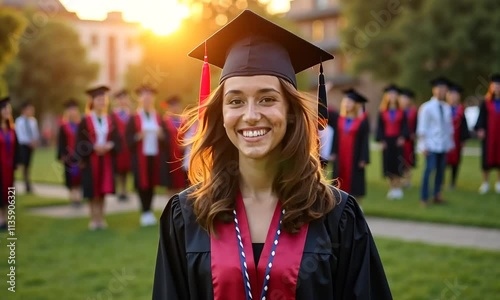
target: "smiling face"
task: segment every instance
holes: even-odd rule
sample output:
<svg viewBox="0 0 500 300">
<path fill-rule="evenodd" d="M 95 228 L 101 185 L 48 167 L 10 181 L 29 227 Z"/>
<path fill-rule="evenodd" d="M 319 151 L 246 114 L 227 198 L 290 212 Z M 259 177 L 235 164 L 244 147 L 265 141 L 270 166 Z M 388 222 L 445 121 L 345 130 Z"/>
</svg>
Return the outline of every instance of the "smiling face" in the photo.
<svg viewBox="0 0 500 300">
<path fill-rule="evenodd" d="M 262 75 L 263 76 L 240 77 L 232 77 L 227 79 L 224 84 L 222 113 L 226 132 L 229 139 L 238 150 L 240 155 L 246 157 L 254 159 L 262 159 L 270 156 L 278 147 L 286 133 L 287 125 L 288 102 L 285 98 L 280 82 L 277 77 L 272 76 Z"/>
<path fill-rule="evenodd" d="M 12 113 L 10 104 L 7 104 L 7 105 L 0 109 L 0 114 L 2 122 L 4 120 L 10 119 L 9 118 L 11 117 L 11 113 Z"/>
<path fill-rule="evenodd" d="M 93 109 L 94 109 L 96 113 L 100 114 L 104 112 L 105 112 L 106 109 L 108 104 L 108 97 L 107 93 L 104 93 L 93 98 Z"/>
<path fill-rule="evenodd" d="M 454 106 L 459 105 L 460 103 L 460 93 L 459 93 L 456 91 L 448 91 L 448 92 L 446 96 L 446 100 L 449 105 Z"/>
</svg>

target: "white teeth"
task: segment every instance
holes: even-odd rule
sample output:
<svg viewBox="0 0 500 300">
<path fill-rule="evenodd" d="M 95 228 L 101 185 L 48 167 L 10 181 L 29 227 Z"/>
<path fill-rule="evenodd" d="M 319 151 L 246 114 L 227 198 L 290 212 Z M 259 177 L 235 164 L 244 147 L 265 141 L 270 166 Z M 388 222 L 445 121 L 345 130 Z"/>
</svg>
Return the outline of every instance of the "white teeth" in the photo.
<svg viewBox="0 0 500 300">
<path fill-rule="evenodd" d="M 265 135 L 267 132 L 267 130 L 250 130 L 246 131 L 247 130 L 243 131 L 243 135 L 246 137 L 256 137 Z"/>
</svg>

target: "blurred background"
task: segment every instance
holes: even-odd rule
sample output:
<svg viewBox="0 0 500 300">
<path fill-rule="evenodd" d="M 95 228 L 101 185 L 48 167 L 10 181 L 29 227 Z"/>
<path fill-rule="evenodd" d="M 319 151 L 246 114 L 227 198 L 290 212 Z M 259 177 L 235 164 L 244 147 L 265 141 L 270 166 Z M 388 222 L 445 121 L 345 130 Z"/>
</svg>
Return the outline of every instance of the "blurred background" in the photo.
<svg viewBox="0 0 500 300">
<path fill-rule="evenodd" d="M 36 151 L 32 171 L 35 193 L 24 195 L 19 189 L 18 204 L 17 293 L 8 293 L 6 280 L 0 280 L 0 299 L 150 299 L 158 235 L 157 228 L 140 228 L 137 223 L 138 203 L 110 208 L 109 230 L 88 233 L 86 211 L 56 210 L 69 205 L 62 183 L 61 167 L 55 159 L 54 144 L 64 102 L 70 98 L 78 99 L 82 110 L 86 102 L 85 90 L 94 85 L 107 84 L 114 92 L 124 88 L 131 90 L 142 84 L 149 84 L 158 90 L 158 109 L 163 110 L 162 101 L 175 95 L 180 97 L 183 108 L 197 104 L 202 62 L 186 57 L 189 51 L 245 9 L 252 9 L 334 54 L 336 59 L 324 63 L 330 109 L 338 110 L 343 89 L 354 87 L 368 98 L 367 110 L 373 126 L 385 85 L 392 83 L 413 89 L 419 104 L 431 98 L 430 79 L 442 75 L 465 87 L 462 98 L 470 131 L 477 121 L 479 104 L 488 90 L 490 74 L 500 71 L 500 2 L 496 0 L 292 0 L 140 0 L 59 0 L 0 0 L 0 97 L 10 95 L 15 117 L 19 114 L 21 102 L 28 101 L 34 105 L 42 139 L 42 147 Z M 478 196 L 477 187 L 481 184 L 480 143 L 474 139 L 468 141 L 456 190 L 446 190 L 447 206 L 419 209 L 418 188 L 424 160 L 420 159 L 404 201 L 389 201 L 384 197 L 388 185 L 381 177 L 380 152 L 372 146 L 372 162 L 368 168 L 368 193 L 362 205 L 370 224 L 376 224 L 375 236 L 395 299 L 497 299 L 500 294 L 500 247 L 488 243 L 488 239 L 500 239 L 500 195 L 494 193 Z M 316 94 L 319 67 L 299 74 L 299 89 Z M 8 266 L 5 234 L 0 232 L 0 268 L 2 275 Z M 158 216 L 172 191 L 162 190 L 156 202 Z M 212 87 L 217 85 L 220 70 L 212 66 Z M 393 227 L 408 226 L 405 234 L 393 234 Z M 447 233 L 437 224 L 446 224 L 456 231 Z M 476 236 L 477 244 L 461 241 Z M 420 231 L 422 223 L 436 225 Z M 405 220 L 411 223 L 391 223 L 392 220 Z"/>
</svg>

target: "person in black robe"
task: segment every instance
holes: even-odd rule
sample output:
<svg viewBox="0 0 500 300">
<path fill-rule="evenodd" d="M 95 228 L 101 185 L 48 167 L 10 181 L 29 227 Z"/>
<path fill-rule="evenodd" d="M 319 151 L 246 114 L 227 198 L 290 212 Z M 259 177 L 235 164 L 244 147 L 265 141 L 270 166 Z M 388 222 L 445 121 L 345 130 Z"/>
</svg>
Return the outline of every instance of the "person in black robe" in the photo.
<svg viewBox="0 0 500 300">
<path fill-rule="evenodd" d="M 12 110 L 9 97 L 0 98 L 0 162 L 1 160 L 0 169 L 0 231 L 6 230 L 8 229 L 7 218 L 7 208 L 14 198 L 15 201 L 14 177 L 14 173 L 18 163 L 20 163 L 20 146 L 18 141 L 12 116 Z"/>
<path fill-rule="evenodd" d="M 80 123 L 77 133 L 76 145 L 75 149 L 79 162 L 82 174 L 83 197 L 89 200 L 90 210 L 90 216 L 89 229 L 93 231 L 107 228 L 107 224 L 104 217 L 104 205 L 105 196 L 109 194 L 114 194 L 115 190 L 114 175 L 115 170 L 114 165 L 114 157 L 121 147 L 120 138 L 116 127 L 111 118 L 107 113 L 107 108 L 109 103 L 108 94 L 109 88 L 105 86 L 100 86 L 86 91 L 90 98 L 87 107 L 87 113 Z"/>
<path fill-rule="evenodd" d="M 479 194 L 486 194 L 489 190 L 489 174 L 491 170 L 497 169 L 497 180 L 495 184 L 495 192 L 500 194 L 500 139 L 497 138 L 500 132 L 500 74 L 495 74 L 491 76 L 490 85 L 485 100 L 481 103 L 479 116 L 475 128 L 479 138 L 482 142 L 481 165 L 483 172 L 483 182 L 479 189 Z"/>
<path fill-rule="evenodd" d="M 193 186 L 171 198 L 160 219 L 160 234 L 153 288 L 153 299 L 232 300 L 255 299 L 392 299 L 380 258 L 368 226 L 360 209 L 353 197 L 329 185 L 322 172 L 319 160 L 317 140 L 317 128 L 321 120 L 302 94 L 297 91 L 296 73 L 333 58 L 330 54 L 259 16 L 247 10 L 190 53 L 194 57 L 223 68 L 220 83 L 199 115 L 193 110 L 190 121 L 200 119 L 190 157 L 189 177 Z"/>
<path fill-rule="evenodd" d="M 353 89 L 344 91 L 345 96 L 342 100 L 340 114 L 334 122 L 334 132 L 336 132 L 332 151 L 334 162 L 334 178 L 340 179 L 340 187 L 344 191 L 354 196 L 359 203 L 366 194 L 366 188 L 365 167 L 370 163 L 369 152 L 369 122 L 366 114 L 363 109 L 363 105 L 367 102 L 366 98 Z"/>
<path fill-rule="evenodd" d="M 152 206 L 155 187 L 160 185 L 165 187 L 169 185 L 170 181 L 170 175 L 168 171 L 168 150 L 169 146 L 168 139 L 169 135 L 164 122 L 160 114 L 156 112 L 154 107 L 156 90 L 148 85 L 143 85 L 136 89 L 139 103 L 137 113 L 131 116 L 126 128 L 126 137 L 132 160 L 132 169 L 134 176 L 134 186 L 138 193 L 141 202 L 142 212 L 140 220 L 141 226 L 150 226 L 155 225 L 157 221 L 152 210 Z"/>
<path fill-rule="evenodd" d="M 405 164 L 403 149 L 405 140 L 409 138 L 409 134 L 408 125 L 404 111 L 399 107 L 398 98 L 400 90 L 397 86 L 391 84 L 384 89 L 384 95 L 380 107 L 380 111 L 378 119 L 378 124 L 376 132 L 376 141 L 382 144 L 383 177 L 389 177 L 390 183 L 390 188 L 386 198 L 391 199 L 403 199 L 402 178 L 405 168 Z"/>
<path fill-rule="evenodd" d="M 451 83 L 446 98 L 447 102 L 450 106 L 452 114 L 454 131 L 453 136 L 455 147 L 447 153 L 447 165 L 450 166 L 451 171 L 450 188 L 455 190 L 459 167 L 461 162 L 462 150 L 465 144 L 465 141 L 470 138 L 470 135 L 467 122 L 466 120 L 464 106 L 460 103 L 460 99 L 463 89 L 458 84 Z"/>
<path fill-rule="evenodd" d="M 416 132 L 418 116 L 418 109 L 414 103 L 415 93 L 411 90 L 407 88 L 402 88 L 398 100 L 399 104 L 401 108 L 404 112 L 406 117 L 409 134 L 409 138 L 405 140 L 403 148 L 404 164 L 404 171 L 403 178 L 404 182 L 403 187 L 410 187 L 412 174 L 411 169 L 416 167 L 417 156 L 415 152 Z"/>
<path fill-rule="evenodd" d="M 81 171 L 79 166 L 75 148 L 76 144 L 77 131 L 81 121 L 81 117 L 77 100 L 71 99 L 65 103 L 65 109 L 58 133 L 57 153 L 56 157 L 63 165 L 65 185 L 69 191 L 69 197 L 71 202 L 74 207 L 80 207 L 81 203 Z"/>
</svg>

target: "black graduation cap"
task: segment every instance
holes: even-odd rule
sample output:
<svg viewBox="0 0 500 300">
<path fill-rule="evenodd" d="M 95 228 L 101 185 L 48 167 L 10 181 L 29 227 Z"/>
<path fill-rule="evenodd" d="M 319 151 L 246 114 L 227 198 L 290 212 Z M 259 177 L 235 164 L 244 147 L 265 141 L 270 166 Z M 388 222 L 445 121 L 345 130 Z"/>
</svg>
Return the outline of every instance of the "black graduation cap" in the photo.
<svg viewBox="0 0 500 300">
<path fill-rule="evenodd" d="M 384 93 L 391 92 L 392 92 L 400 93 L 400 88 L 394 84 L 391 84 L 387 86 L 384 89 Z"/>
<path fill-rule="evenodd" d="M 402 88 L 400 91 L 400 94 L 406 96 L 410 98 L 414 98 L 415 97 L 415 93 L 410 89 L 406 88 Z"/>
<path fill-rule="evenodd" d="M 350 89 L 344 90 L 343 93 L 349 98 L 358 103 L 363 104 L 368 102 L 368 101 L 365 97 L 358 93 L 355 89 L 351 88 Z"/>
<path fill-rule="evenodd" d="M 492 81 L 490 82 L 500 83 L 500 73 L 496 73 L 492 75 L 490 79 Z"/>
<path fill-rule="evenodd" d="M 144 92 L 149 92 L 155 94 L 157 94 L 158 91 L 153 87 L 147 84 L 143 84 L 137 88 L 136 87 L 136 91 L 135 89 L 136 94 L 140 94 Z"/>
<path fill-rule="evenodd" d="M 446 78 L 442 76 L 439 76 L 430 81 L 431 86 L 434 87 L 440 85 L 444 85 L 448 86 L 450 85 L 450 81 Z"/>
<path fill-rule="evenodd" d="M 249 10 L 245 11 L 202 43 L 189 53 L 189 56 L 203 61 L 206 54 L 208 63 L 223 69 L 219 83 L 230 77 L 239 76 L 272 75 L 284 79 L 297 88 L 297 82 L 295 74 L 328 60 L 333 59 L 333 55 L 325 51 L 270 21 Z M 318 98 L 319 98 L 318 111 L 321 124 L 326 126 L 327 110 L 326 89 L 324 83 L 324 77 L 322 73 L 322 67 L 320 67 Z"/>
<path fill-rule="evenodd" d="M 93 98 L 104 94 L 110 90 L 107 86 L 102 85 L 88 90 L 87 89 L 86 93 Z"/>
<path fill-rule="evenodd" d="M 6 96 L 8 97 L 1 98 L 0 101 L 0 109 L 1 109 L 7 106 L 10 102 L 10 97 Z"/>
<path fill-rule="evenodd" d="M 129 94 L 128 90 L 124 89 L 122 89 L 120 90 L 114 94 L 115 99 L 116 98 L 119 98 L 125 96 Z"/>
<path fill-rule="evenodd" d="M 76 99 L 71 98 L 67 100 L 64 104 L 64 108 L 67 108 L 78 107 L 79 105 L 78 101 L 74 100 Z"/>
<path fill-rule="evenodd" d="M 463 92 L 463 88 L 460 85 L 453 83 L 452 84 L 450 81 L 449 86 L 448 90 L 450 91 L 453 91 L 461 94 Z"/>
</svg>

